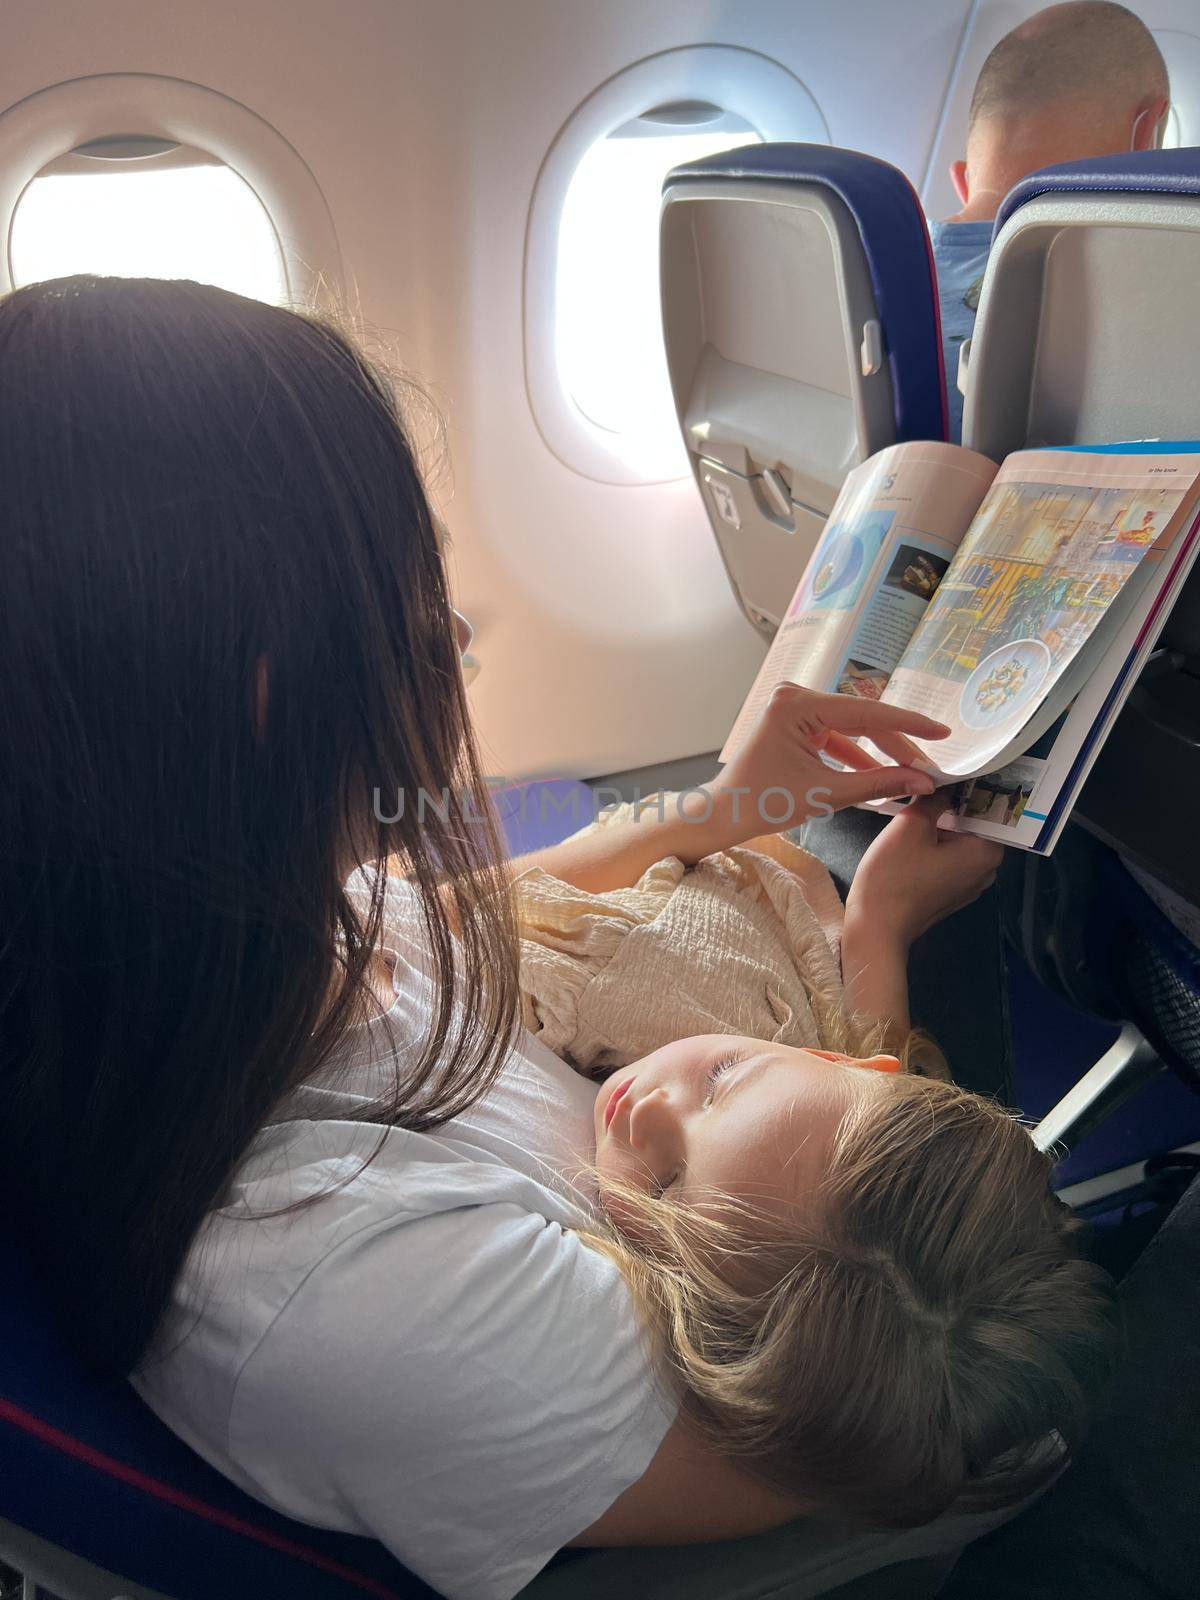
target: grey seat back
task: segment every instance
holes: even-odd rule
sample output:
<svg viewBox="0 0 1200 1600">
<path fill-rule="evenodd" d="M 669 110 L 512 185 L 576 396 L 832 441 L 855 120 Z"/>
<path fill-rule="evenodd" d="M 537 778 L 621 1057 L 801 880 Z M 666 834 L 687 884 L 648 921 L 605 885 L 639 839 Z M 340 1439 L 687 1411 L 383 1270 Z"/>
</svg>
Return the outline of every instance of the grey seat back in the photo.
<svg viewBox="0 0 1200 1600">
<path fill-rule="evenodd" d="M 748 618 L 769 638 L 778 626 L 848 471 L 868 456 L 901 438 L 944 438 L 944 405 L 936 306 L 925 221 L 907 180 L 896 169 L 864 155 L 817 146 L 780 144 L 742 147 L 674 170 L 663 189 L 661 268 L 666 352 L 680 425 L 731 584 Z"/>
<path fill-rule="evenodd" d="M 1017 186 L 1001 208 L 966 366 L 963 442 L 997 460 L 1025 446 L 1105 443 L 1133 439 L 1200 440 L 1200 326 L 1193 312 L 1195 285 L 1200 282 L 1200 150 L 1175 150 L 1076 163 L 1039 172 Z M 1106 841 L 1196 903 L 1200 903 L 1200 853 L 1195 846 L 1195 794 L 1200 783 L 1200 574 L 1193 573 L 1163 630 L 1159 653 L 1130 698 L 1082 794 L 1075 814 Z"/>
</svg>

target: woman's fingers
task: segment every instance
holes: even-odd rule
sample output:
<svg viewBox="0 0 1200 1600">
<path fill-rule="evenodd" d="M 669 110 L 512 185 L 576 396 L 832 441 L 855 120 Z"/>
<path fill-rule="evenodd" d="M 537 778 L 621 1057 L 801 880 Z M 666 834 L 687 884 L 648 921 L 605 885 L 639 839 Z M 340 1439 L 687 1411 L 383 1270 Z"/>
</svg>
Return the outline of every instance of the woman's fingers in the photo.
<svg viewBox="0 0 1200 1600">
<path fill-rule="evenodd" d="M 905 735 L 890 731 L 879 731 L 871 735 L 872 742 L 882 751 L 899 765 L 909 765 L 921 770 L 929 763 L 929 758 L 923 750 Z"/>
<path fill-rule="evenodd" d="M 821 744 L 822 752 L 837 761 L 855 770 L 872 770 L 883 765 L 852 740 L 838 732 L 829 732 Z"/>
<path fill-rule="evenodd" d="M 776 684 L 752 731 L 723 770 L 725 784 L 753 796 L 784 786 L 801 798 L 802 815 L 817 815 L 866 801 L 931 794 L 936 781 L 924 770 L 930 763 L 910 739 L 942 739 L 950 730 L 923 714 L 850 696 L 815 693 L 788 682 Z M 873 741 L 881 757 L 857 743 L 859 737 Z"/>
<path fill-rule="evenodd" d="M 949 808 L 950 802 L 950 794 L 948 790 L 942 789 L 929 796 L 916 801 L 910 810 L 921 813 L 934 820 L 945 810 Z"/>
<path fill-rule="evenodd" d="M 890 825 L 909 842 L 916 838 L 926 844 L 936 844 L 939 840 L 938 820 L 946 808 L 945 795 L 936 792 L 919 795 L 895 817 Z"/>
<path fill-rule="evenodd" d="M 840 732 L 829 732 L 822 737 L 820 746 L 822 753 L 857 771 L 871 771 L 882 767 L 886 764 L 878 760 L 856 742 Z M 921 750 L 905 737 L 894 734 L 880 734 L 874 740 L 880 750 L 898 766 L 923 771 L 928 760 Z"/>
<path fill-rule="evenodd" d="M 821 694 L 799 690 L 809 703 L 805 710 L 819 720 L 822 727 L 856 736 L 868 736 L 878 743 L 878 735 L 896 734 L 935 739 L 947 737 L 951 731 L 949 727 L 917 712 L 852 695 Z"/>
<path fill-rule="evenodd" d="M 931 794 L 934 787 L 933 779 L 927 774 L 904 766 L 881 765 L 864 771 L 830 772 L 826 786 L 834 809 L 880 800 Z"/>
</svg>

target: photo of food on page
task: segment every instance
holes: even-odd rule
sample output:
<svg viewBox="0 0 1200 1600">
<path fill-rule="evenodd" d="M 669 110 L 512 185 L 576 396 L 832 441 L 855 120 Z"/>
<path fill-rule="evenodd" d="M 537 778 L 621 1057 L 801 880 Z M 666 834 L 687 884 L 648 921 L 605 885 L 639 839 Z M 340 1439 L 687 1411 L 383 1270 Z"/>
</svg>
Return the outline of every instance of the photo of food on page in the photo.
<svg viewBox="0 0 1200 1600">
<path fill-rule="evenodd" d="M 1112 457 L 1032 451 L 1013 457 L 998 476 L 960 546 L 953 565 L 927 605 L 882 698 L 921 711 L 950 725 L 953 734 L 928 752 L 946 775 L 977 773 L 1011 743 L 1080 654 L 1095 629 L 1139 569 L 1147 553 L 1171 541 L 1166 533 L 1192 483 L 1192 474 L 1156 468 L 1157 456 L 1117 464 Z"/>
<path fill-rule="evenodd" d="M 949 566 L 952 547 L 945 540 L 907 528 L 904 542 L 893 543 L 894 554 L 849 640 L 844 659 L 838 671 L 836 687 L 839 692 L 880 699 L 933 594 Z"/>
</svg>

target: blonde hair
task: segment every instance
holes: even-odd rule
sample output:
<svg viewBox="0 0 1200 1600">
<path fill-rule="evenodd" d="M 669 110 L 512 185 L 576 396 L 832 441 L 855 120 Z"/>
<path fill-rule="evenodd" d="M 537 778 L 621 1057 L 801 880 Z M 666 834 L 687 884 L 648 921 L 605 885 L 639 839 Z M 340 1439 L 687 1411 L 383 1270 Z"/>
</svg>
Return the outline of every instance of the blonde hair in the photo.
<svg viewBox="0 0 1200 1600">
<path fill-rule="evenodd" d="M 1010 1504 L 1049 1479 L 1062 1464 L 1062 1452 L 1046 1447 L 1053 1433 L 1071 1450 L 1082 1434 L 1091 1394 L 1108 1372 L 1117 1339 L 1115 1303 L 1108 1275 L 1079 1256 L 1077 1225 L 1049 1188 L 1051 1164 L 1018 1122 L 992 1102 L 948 1083 L 897 1074 L 853 1106 L 836 1130 L 819 1197 L 801 1226 L 788 1228 L 725 1196 L 700 1209 L 622 1190 L 623 1212 L 637 1224 L 626 1237 L 606 1228 L 589 1240 L 618 1264 L 633 1290 L 665 1373 L 682 1395 L 684 1416 L 712 1448 L 762 1480 L 808 1503 L 872 1525 L 915 1526 L 953 1506 Z"/>
</svg>

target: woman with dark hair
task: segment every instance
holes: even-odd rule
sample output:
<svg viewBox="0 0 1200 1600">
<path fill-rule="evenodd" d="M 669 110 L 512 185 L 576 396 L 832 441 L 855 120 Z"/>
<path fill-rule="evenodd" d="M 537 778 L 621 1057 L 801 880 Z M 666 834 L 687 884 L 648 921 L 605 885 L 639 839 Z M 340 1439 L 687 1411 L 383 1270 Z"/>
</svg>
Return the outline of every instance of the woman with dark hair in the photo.
<svg viewBox="0 0 1200 1600">
<path fill-rule="evenodd" d="M 439 539 L 390 386 L 330 324 L 191 283 L 77 277 L 23 288 L 0 303 L 0 468 L 4 489 L 0 843 L 0 1155 L 13 1227 L 83 1360 L 99 1375 L 128 1375 L 182 1437 L 243 1486 L 291 1515 L 380 1538 L 448 1595 L 510 1597 L 564 1543 L 662 1542 L 739 1535 L 792 1517 L 801 1503 L 733 1465 L 686 1426 L 657 1373 L 617 1260 L 585 1243 L 592 1197 L 577 1176 L 597 1092 L 517 1029 L 517 968 L 507 884 L 472 740 Z M 939 725 L 865 700 L 810 695 L 787 686 L 722 781 L 662 816 L 557 847 L 542 864 L 589 890 L 629 882 L 666 854 L 692 861 L 763 831 L 767 790 L 778 826 L 862 800 L 932 788 L 913 767 L 874 763 L 846 735 L 866 734 L 901 762 Z"/>
</svg>

